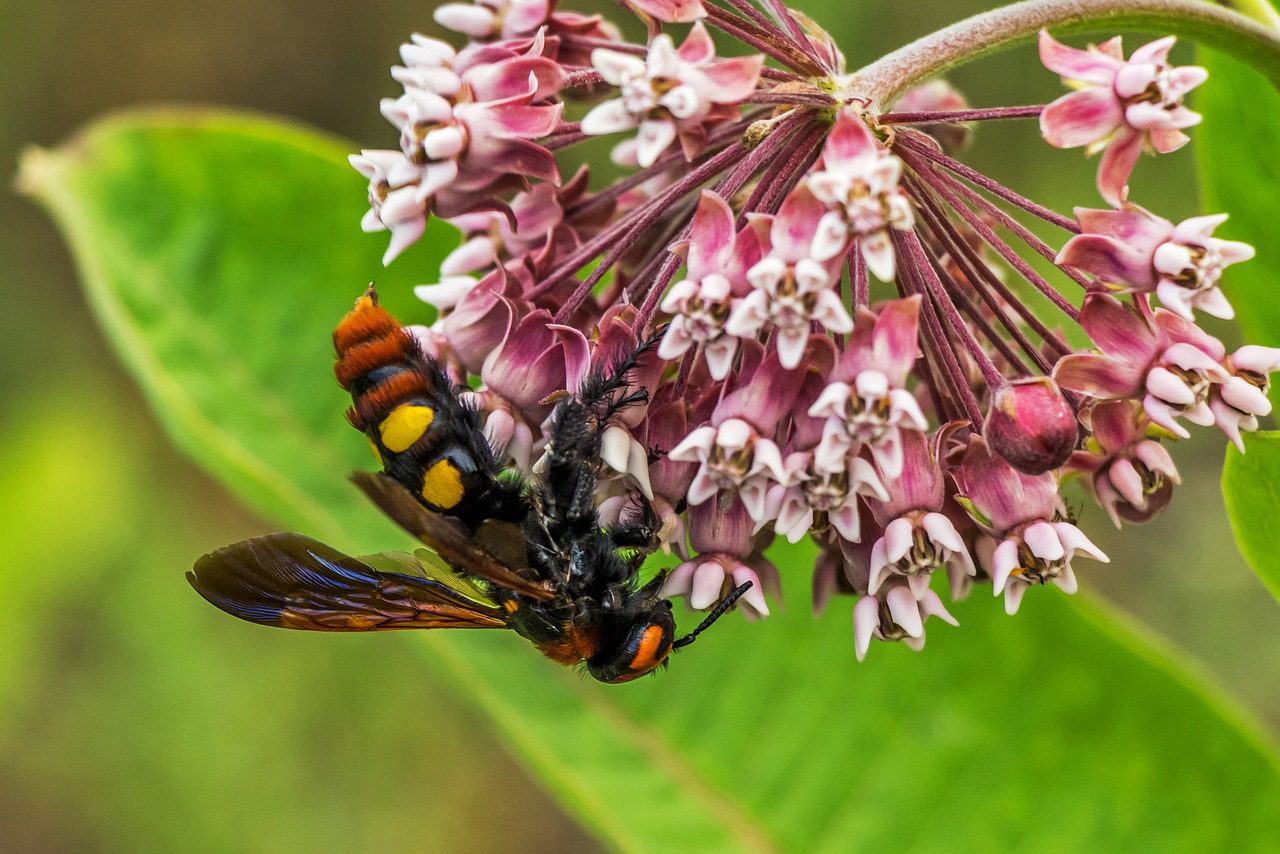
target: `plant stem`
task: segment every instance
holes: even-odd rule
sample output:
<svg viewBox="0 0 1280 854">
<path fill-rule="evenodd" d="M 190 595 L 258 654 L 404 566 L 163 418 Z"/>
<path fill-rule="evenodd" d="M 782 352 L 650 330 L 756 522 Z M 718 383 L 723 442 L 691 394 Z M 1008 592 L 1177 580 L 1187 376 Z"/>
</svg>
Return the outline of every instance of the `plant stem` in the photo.
<svg viewBox="0 0 1280 854">
<path fill-rule="evenodd" d="M 910 88 L 979 57 L 1031 40 L 1044 27 L 1059 33 L 1125 29 L 1157 30 L 1190 37 L 1248 62 L 1280 84 L 1280 31 L 1260 22 L 1259 0 L 1246 0 L 1253 18 L 1201 0 L 1029 0 L 979 14 L 926 36 L 891 53 L 857 71 L 841 86 L 842 96 L 865 99 L 872 108 L 885 107 Z"/>
</svg>

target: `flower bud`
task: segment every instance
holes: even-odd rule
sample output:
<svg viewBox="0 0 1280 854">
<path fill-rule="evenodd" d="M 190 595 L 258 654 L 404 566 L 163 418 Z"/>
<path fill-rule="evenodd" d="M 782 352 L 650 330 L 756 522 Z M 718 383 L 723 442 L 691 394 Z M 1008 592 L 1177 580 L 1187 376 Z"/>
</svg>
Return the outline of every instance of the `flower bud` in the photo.
<svg viewBox="0 0 1280 854">
<path fill-rule="evenodd" d="M 992 449 L 1015 468 L 1027 474 L 1042 474 L 1065 464 L 1076 444 L 1078 431 L 1076 414 L 1051 378 L 1039 377 L 1009 383 L 994 391 L 984 427 L 984 433 Z"/>
</svg>

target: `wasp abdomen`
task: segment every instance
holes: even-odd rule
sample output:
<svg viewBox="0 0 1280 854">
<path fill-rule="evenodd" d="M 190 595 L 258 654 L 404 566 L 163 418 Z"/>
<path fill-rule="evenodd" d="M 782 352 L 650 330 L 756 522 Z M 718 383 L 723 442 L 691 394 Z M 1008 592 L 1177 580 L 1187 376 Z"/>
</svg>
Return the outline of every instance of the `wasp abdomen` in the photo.
<svg viewBox="0 0 1280 854">
<path fill-rule="evenodd" d="M 340 323 L 333 335 L 337 359 L 334 370 L 339 383 L 352 395 L 353 405 L 346 415 L 352 425 L 367 435 L 386 473 L 416 493 L 430 509 L 459 517 L 473 529 L 492 515 L 488 499 L 499 471 L 480 430 L 477 414 L 461 404 L 436 361 L 423 353 L 412 335 L 379 304 L 371 288 Z"/>
</svg>

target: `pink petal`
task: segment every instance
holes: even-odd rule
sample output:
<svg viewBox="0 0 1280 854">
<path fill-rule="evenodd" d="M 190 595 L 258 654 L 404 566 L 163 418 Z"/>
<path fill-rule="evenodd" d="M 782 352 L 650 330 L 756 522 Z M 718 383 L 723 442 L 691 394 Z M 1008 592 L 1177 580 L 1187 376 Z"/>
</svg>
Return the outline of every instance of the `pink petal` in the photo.
<svg viewBox="0 0 1280 854">
<path fill-rule="evenodd" d="M 1169 51 L 1176 42 L 1176 38 L 1172 36 L 1167 36 L 1156 40 L 1136 49 L 1129 59 L 1129 65 L 1150 63 L 1158 65 L 1166 63 Z"/>
<path fill-rule="evenodd" d="M 1182 148 L 1191 138 L 1180 130 L 1168 129 L 1151 130 L 1148 135 L 1152 148 L 1159 153 L 1168 153 Z"/>
<path fill-rule="evenodd" d="M 1082 232 L 1104 235 L 1115 239 L 1120 243 L 1150 253 L 1162 242 L 1169 240 L 1174 231 L 1172 223 L 1141 208 L 1133 206 L 1121 210 L 1075 208 L 1074 213 Z"/>
<path fill-rule="evenodd" d="M 1116 73 L 1124 64 L 1110 53 L 1111 43 L 1102 46 L 1102 50 L 1086 51 L 1072 48 L 1053 39 L 1046 30 L 1041 30 L 1039 36 L 1039 52 L 1042 63 L 1049 69 L 1066 78 L 1094 84 L 1098 86 L 1110 86 Z"/>
<path fill-rule="evenodd" d="M 701 610 L 711 607 L 720 597 L 720 592 L 723 586 L 725 574 L 724 569 L 719 563 L 713 560 L 708 560 L 699 565 L 693 576 L 688 602 L 691 607 L 697 610 Z"/>
<path fill-rule="evenodd" d="M 1127 446 L 1136 435 L 1137 431 L 1133 409 L 1128 401 L 1108 401 L 1091 408 L 1089 425 L 1094 436 L 1104 451 L 1113 453 Z"/>
<path fill-rule="evenodd" d="M 858 160 L 875 155 L 880 148 L 880 143 L 862 120 L 850 110 L 842 110 L 837 116 L 836 120 L 829 133 L 823 149 L 823 162 L 828 169 L 846 169 L 856 165 Z"/>
<path fill-rule="evenodd" d="M 1142 367 L 1131 366 L 1106 356 L 1091 354 L 1070 354 L 1061 358 L 1055 366 L 1052 377 L 1062 388 L 1102 399 L 1131 397 L 1141 389 Z"/>
<path fill-rule="evenodd" d="M 1094 293 L 1087 296 L 1081 310 L 1080 323 L 1095 345 L 1108 355 L 1129 363 L 1136 367 L 1146 365 L 1156 354 L 1156 336 L 1145 318 L 1109 295 Z"/>
<path fill-rule="evenodd" d="M 917 602 L 907 586 L 897 586 L 885 593 L 885 600 L 895 623 L 909 635 L 913 637 L 919 637 L 923 635 L 923 623 Z"/>
<path fill-rule="evenodd" d="M 1150 248 L 1095 234 L 1081 234 L 1070 239 L 1056 258 L 1056 263 L 1071 266 L 1094 275 L 1102 282 L 1147 290 L 1155 286 L 1155 281 Z"/>
<path fill-rule="evenodd" d="M 787 196 L 773 223 L 770 234 L 774 253 L 778 258 L 791 263 L 809 256 L 810 248 L 817 225 L 825 212 L 825 208 L 816 198 L 805 184 L 801 184 Z"/>
<path fill-rule="evenodd" d="M 722 60 L 700 70 L 713 89 L 712 99 L 715 103 L 726 104 L 737 103 L 748 97 L 756 89 L 764 59 L 761 54 Z"/>
<path fill-rule="evenodd" d="M 626 110 L 620 98 L 603 102 L 591 110 L 583 119 L 581 123 L 582 132 L 589 135 L 603 135 L 617 132 L 635 127 L 637 122 L 634 116 Z"/>
<path fill-rule="evenodd" d="M 690 278 L 699 279 L 712 273 L 718 273 L 724 267 L 734 239 L 734 215 L 727 203 L 713 191 L 702 191 L 691 225 L 688 264 Z"/>
<path fill-rule="evenodd" d="M 700 0 L 628 0 L 628 4 L 638 10 L 650 15 L 660 21 L 670 23 L 685 23 L 698 20 L 706 16 L 706 12 Z"/>
<path fill-rule="evenodd" d="M 1004 589 L 1014 569 L 1018 568 L 1017 541 L 1010 539 L 1006 539 L 997 546 L 992 555 L 990 569 L 992 579 L 994 595 L 999 595 Z"/>
<path fill-rule="evenodd" d="M 1127 183 L 1142 148 L 1143 136 L 1141 132 L 1127 128 L 1121 128 L 1107 146 L 1100 160 L 1097 178 L 1097 186 L 1102 196 L 1107 202 L 1117 206 L 1123 203 L 1127 196 Z"/>
<path fill-rule="evenodd" d="M 1043 138 L 1052 146 L 1065 149 L 1089 145 L 1107 137 L 1123 122 L 1124 116 L 1116 96 L 1109 89 L 1091 88 L 1066 94 L 1044 108 L 1040 116 L 1040 126 Z"/>
<path fill-rule="evenodd" d="M 863 661 L 869 648 L 871 639 L 879 626 L 879 600 L 873 596 L 862 596 L 853 609 L 854 636 L 855 642 L 855 654 L 858 661 Z"/>
<path fill-rule="evenodd" d="M 698 20 L 690 30 L 686 38 L 677 51 L 679 58 L 685 62 L 696 65 L 708 62 L 715 57 L 715 49 L 714 44 L 701 20 Z"/>
<path fill-rule="evenodd" d="M 880 309 L 872 333 L 872 358 L 891 386 L 901 389 L 917 357 L 918 349 L 918 319 L 921 302 L 919 294 L 905 298 L 889 301 Z"/>
</svg>

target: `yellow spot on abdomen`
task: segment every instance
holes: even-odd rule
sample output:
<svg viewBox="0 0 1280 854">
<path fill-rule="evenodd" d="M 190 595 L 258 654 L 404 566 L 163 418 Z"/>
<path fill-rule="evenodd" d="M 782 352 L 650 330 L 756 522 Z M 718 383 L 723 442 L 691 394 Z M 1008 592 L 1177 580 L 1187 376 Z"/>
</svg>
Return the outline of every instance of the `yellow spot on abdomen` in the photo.
<svg viewBox="0 0 1280 854">
<path fill-rule="evenodd" d="M 434 420 L 434 412 L 429 406 L 405 404 L 394 409 L 379 425 L 379 431 L 382 443 L 388 450 L 397 453 L 405 451 L 421 438 Z"/>
<path fill-rule="evenodd" d="M 452 508 L 461 501 L 464 491 L 460 472 L 449 460 L 440 460 L 427 469 L 424 476 L 421 494 L 428 504 L 444 509 Z"/>
</svg>

